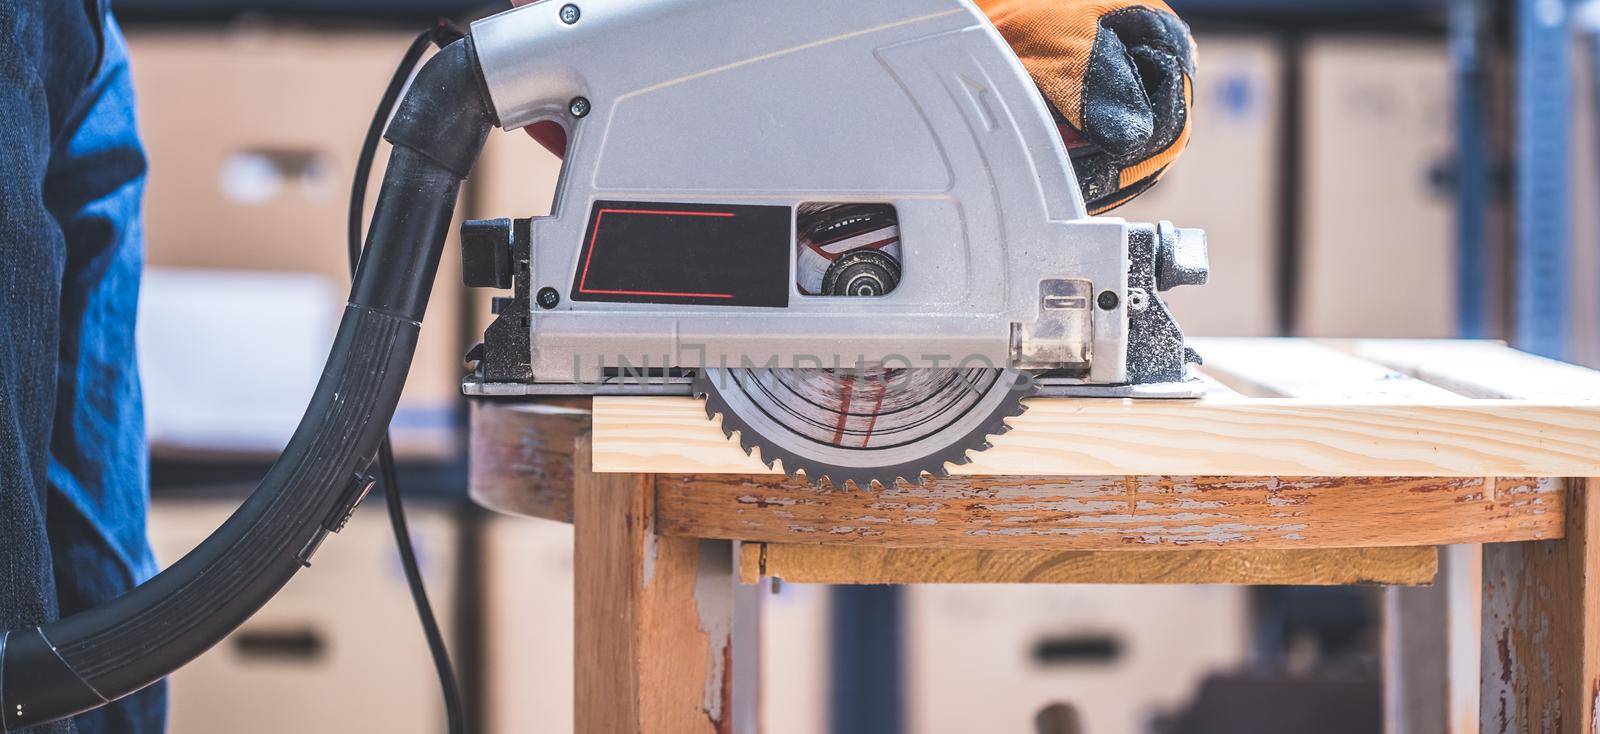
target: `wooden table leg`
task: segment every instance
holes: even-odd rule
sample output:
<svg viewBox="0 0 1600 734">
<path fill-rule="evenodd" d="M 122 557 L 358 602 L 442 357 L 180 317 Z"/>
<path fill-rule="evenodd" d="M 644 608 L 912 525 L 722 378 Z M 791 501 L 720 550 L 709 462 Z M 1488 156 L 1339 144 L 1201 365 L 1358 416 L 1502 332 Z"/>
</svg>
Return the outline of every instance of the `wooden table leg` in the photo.
<svg viewBox="0 0 1600 734">
<path fill-rule="evenodd" d="M 1565 536 L 1563 540 L 1485 545 L 1484 553 L 1481 722 L 1484 732 L 1600 732 L 1600 562 L 1600 479 L 1573 479 L 1566 494 Z"/>
<path fill-rule="evenodd" d="M 745 709 L 734 707 L 734 670 L 749 670 L 749 662 L 734 660 L 735 583 L 731 542 L 659 537 L 654 534 L 654 478 L 648 475 L 592 474 L 588 434 L 577 439 L 574 485 L 575 565 L 575 730 L 608 734 L 670 732 L 730 733 Z"/>
</svg>

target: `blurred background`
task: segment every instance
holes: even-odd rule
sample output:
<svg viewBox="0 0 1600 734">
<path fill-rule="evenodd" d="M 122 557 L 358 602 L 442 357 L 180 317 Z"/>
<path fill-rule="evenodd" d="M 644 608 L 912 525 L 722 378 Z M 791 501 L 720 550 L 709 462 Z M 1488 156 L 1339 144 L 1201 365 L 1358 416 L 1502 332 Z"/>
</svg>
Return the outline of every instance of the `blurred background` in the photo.
<svg viewBox="0 0 1600 734">
<path fill-rule="evenodd" d="M 1591 8 L 1564 0 L 1172 0 L 1194 29 L 1200 51 L 1193 144 L 1164 182 L 1116 215 L 1209 230 L 1213 284 L 1170 297 L 1179 319 L 1194 336 L 1492 337 L 1544 355 L 1600 366 L 1600 196 L 1596 116 L 1600 31 Z M 130 43 L 150 172 L 146 213 L 148 262 L 138 334 L 153 455 L 153 536 L 162 561 L 177 559 L 232 510 L 287 440 L 314 385 L 346 290 L 345 209 L 354 163 L 374 106 L 412 35 L 439 14 L 463 21 L 503 7 L 466 0 L 116 0 Z M 763 716 L 771 734 L 1024 731 L 1144 734 L 1238 731 L 1362 732 L 1382 729 L 1381 590 L 1365 588 L 1101 587 L 840 587 L 780 585 L 763 610 Z M 571 526 L 488 515 L 467 502 L 462 357 L 490 317 L 487 297 L 465 290 L 452 246 L 436 287 L 421 347 L 394 426 L 418 549 L 477 720 L 488 733 L 571 730 Z M 442 731 L 442 707 L 386 522 L 376 496 L 305 573 L 237 634 L 174 678 L 171 728 L 174 733 L 358 730 L 402 733 Z M 548 212 L 560 163 L 524 136 L 495 133 L 463 197 L 466 218 L 525 217 Z"/>
</svg>

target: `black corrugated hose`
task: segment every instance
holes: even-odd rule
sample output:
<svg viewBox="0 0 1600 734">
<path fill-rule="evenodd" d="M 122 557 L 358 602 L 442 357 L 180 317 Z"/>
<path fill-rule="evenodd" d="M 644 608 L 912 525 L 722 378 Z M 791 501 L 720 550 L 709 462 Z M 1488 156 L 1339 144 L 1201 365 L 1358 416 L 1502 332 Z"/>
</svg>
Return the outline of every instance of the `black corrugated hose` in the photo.
<svg viewBox="0 0 1600 734">
<path fill-rule="evenodd" d="M 453 664 L 427 593 L 408 528 L 390 437 L 387 432 L 379 448 L 377 481 L 384 489 L 386 507 L 407 583 L 434 665 L 444 700 L 449 734 L 463 734 L 466 730 L 464 706 Z M 414 39 L 392 77 L 372 120 L 362 146 L 354 176 L 349 205 L 347 241 L 350 271 L 353 279 L 362 253 L 364 239 L 363 222 L 366 196 L 370 175 L 383 130 L 393 112 L 402 92 L 430 46 L 443 47 L 462 38 L 465 34 L 448 21 L 441 20 L 431 29 L 421 33 Z"/>
</svg>

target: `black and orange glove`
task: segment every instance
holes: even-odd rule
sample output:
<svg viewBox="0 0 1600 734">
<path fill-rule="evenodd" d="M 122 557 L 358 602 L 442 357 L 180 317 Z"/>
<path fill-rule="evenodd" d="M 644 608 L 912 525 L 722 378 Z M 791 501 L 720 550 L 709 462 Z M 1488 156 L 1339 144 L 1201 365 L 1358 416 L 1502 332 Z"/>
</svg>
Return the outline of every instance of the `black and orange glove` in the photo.
<svg viewBox="0 0 1600 734">
<path fill-rule="evenodd" d="M 1189 141 L 1195 45 L 1186 24 L 1161 0 L 977 0 L 983 10 L 1017 54 L 1051 108 L 1069 152 L 1089 211 L 1097 215 L 1127 202 L 1157 182 Z"/>
</svg>

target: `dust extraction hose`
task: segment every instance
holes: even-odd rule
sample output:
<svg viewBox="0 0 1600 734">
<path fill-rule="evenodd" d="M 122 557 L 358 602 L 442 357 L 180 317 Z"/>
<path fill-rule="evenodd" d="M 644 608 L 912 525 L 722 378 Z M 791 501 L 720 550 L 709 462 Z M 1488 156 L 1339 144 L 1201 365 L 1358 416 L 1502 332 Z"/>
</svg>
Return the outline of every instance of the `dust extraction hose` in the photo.
<svg viewBox="0 0 1600 734">
<path fill-rule="evenodd" d="M 493 121 L 470 38 L 447 45 L 419 73 L 384 135 L 394 145 L 365 249 L 331 353 L 308 409 L 284 452 L 240 508 L 197 548 L 152 579 L 105 604 L 36 628 L 8 631 L 0 643 L 0 731 L 9 731 L 67 717 L 100 706 L 153 684 L 214 645 L 251 616 L 306 564 L 327 533 L 338 531 L 372 483 L 367 473 L 403 387 L 461 184 L 481 149 Z"/>
</svg>

